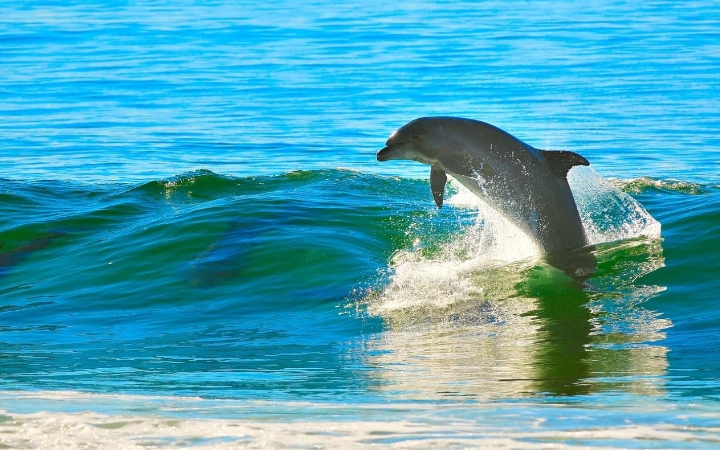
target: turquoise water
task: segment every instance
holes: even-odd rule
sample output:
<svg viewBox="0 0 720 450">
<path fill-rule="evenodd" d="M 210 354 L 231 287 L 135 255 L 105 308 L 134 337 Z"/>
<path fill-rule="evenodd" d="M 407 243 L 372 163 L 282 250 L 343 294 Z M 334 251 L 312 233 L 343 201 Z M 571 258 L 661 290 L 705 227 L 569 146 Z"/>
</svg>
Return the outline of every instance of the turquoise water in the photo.
<svg viewBox="0 0 720 450">
<path fill-rule="evenodd" d="M 711 448 L 720 442 L 720 314 L 715 306 L 720 274 L 719 139 L 720 7 L 715 3 L 516 2 L 311 3 L 151 2 L 8 2 L 0 8 L 0 444 L 15 448 L 81 448 L 287 446 L 361 448 L 365 446 L 535 448 L 551 445 L 638 448 Z M 410 162 L 377 163 L 375 154 L 394 130 L 416 117 L 449 114 L 491 122 L 538 148 L 573 150 L 589 159 L 592 169 L 574 168 L 569 179 L 588 233 L 597 246 L 598 270 L 582 288 L 544 262 L 524 236 L 455 183 L 445 207 L 438 212 L 430 194 L 427 166 Z"/>
</svg>

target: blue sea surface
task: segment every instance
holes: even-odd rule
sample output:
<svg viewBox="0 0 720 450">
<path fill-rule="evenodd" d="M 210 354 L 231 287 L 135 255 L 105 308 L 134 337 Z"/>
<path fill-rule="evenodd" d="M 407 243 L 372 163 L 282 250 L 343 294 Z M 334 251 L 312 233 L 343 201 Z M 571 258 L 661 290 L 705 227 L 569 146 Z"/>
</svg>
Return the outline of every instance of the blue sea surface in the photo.
<svg viewBox="0 0 720 450">
<path fill-rule="evenodd" d="M 362 448 L 379 444 L 415 448 L 546 448 L 552 446 L 595 448 L 712 448 L 720 444 L 720 193 L 720 5 L 716 2 L 519 1 L 310 2 L 8 1 L 0 4 L 0 374 L 0 446 L 16 448 L 83 448 L 280 446 Z M 446 205 L 438 212 L 430 191 L 428 166 L 412 162 L 377 162 L 375 155 L 393 131 L 419 116 L 462 116 L 492 123 L 537 148 L 571 150 L 589 159 L 592 168 L 573 168 L 568 177 L 599 264 L 595 273 L 582 288 L 542 260 L 519 232 L 457 184 L 451 184 Z"/>
</svg>

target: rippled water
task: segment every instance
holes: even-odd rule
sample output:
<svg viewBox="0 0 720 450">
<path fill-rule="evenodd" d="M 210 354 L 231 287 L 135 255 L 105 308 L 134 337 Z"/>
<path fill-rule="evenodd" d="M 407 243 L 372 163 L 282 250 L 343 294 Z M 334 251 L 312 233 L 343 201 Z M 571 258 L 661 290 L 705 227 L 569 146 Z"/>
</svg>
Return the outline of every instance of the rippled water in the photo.
<svg viewBox="0 0 720 450">
<path fill-rule="evenodd" d="M 720 70 L 720 8 L 714 2 L 668 3 L 465 2 L 250 4 L 223 2 L 10 2 L 0 5 L 0 395 L 0 444 L 17 448 L 107 448 L 194 446 L 199 448 L 364 446 L 535 448 L 562 446 L 645 448 L 712 448 L 720 431 L 720 332 L 715 298 L 719 287 L 718 74 Z M 416 117 L 440 114 L 475 118 L 495 124 L 538 148 L 574 150 L 589 159 L 593 168 L 575 168 L 568 175 L 586 230 L 596 248 L 598 271 L 581 287 L 544 262 L 529 239 L 455 183 L 443 210 L 435 209 L 424 164 L 376 162 L 375 155 L 392 131 Z"/>
</svg>

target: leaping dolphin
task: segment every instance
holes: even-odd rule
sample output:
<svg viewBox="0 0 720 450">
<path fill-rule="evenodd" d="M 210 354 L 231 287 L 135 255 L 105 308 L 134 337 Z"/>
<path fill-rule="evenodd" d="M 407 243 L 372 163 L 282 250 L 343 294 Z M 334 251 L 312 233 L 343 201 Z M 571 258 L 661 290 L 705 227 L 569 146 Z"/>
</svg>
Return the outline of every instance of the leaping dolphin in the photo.
<svg viewBox="0 0 720 450">
<path fill-rule="evenodd" d="M 545 254 L 549 262 L 575 278 L 585 278 L 593 272 L 596 266 L 595 257 L 588 251 L 577 251 L 588 246 L 588 240 L 566 177 L 569 170 L 576 165 L 590 165 L 582 155 L 568 151 L 551 151 L 536 149 L 495 126 L 476 120 L 448 117 L 425 117 L 411 121 L 391 135 L 384 148 L 377 153 L 378 161 L 401 159 L 417 161 L 431 166 L 430 179 L 431 191 L 438 208 L 442 206 L 447 173 L 502 214 L 532 238 Z"/>
</svg>

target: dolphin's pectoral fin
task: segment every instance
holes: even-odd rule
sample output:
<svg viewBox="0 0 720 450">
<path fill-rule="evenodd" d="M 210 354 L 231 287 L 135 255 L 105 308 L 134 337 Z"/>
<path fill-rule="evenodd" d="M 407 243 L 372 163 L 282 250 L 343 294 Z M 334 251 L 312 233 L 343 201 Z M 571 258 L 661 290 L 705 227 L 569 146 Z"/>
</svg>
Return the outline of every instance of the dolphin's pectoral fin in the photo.
<svg viewBox="0 0 720 450">
<path fill-rule="evenodd" d="M 436 205 L 441 209 L 443 202 L 444 190 L 447 180 L 447 176 L 445 172 L 441 169 L 435 166 L 431 166 L 430 179 L 431 189 Z"/>
<path fill-rule="evenodd" d="M 555 151 L 539 150 L 542 156 L 545 160 L 552 173 L 561 178 L 565 178 L 569 170 L 576 165 L 580 165 L 589 166 L 590 164 L 585 157 L 570 151 Z"/>
</svg>

